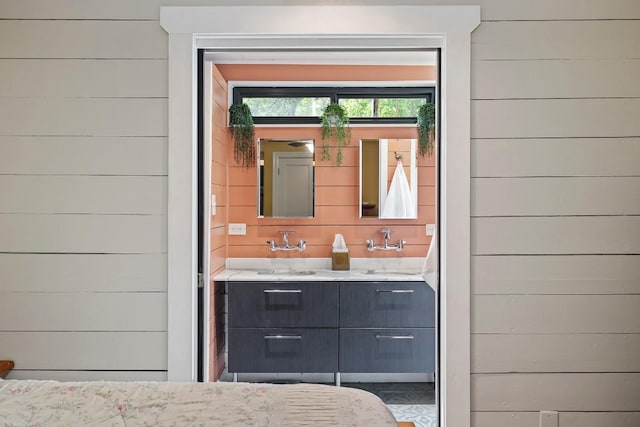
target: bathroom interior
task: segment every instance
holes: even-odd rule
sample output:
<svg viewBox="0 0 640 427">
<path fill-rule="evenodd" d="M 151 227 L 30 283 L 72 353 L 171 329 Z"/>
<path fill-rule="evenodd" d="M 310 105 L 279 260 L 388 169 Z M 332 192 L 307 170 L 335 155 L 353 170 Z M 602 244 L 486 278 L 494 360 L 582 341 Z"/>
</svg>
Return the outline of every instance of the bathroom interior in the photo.
<svg viewBox="0 0 640 427">
<path fill-rule="evenodd" d="M 348 143 L 341 148 L 341 163 L 336 162 L 337 148 L 335 141 L 324 141 L 317 117 L 305 123 L 263 119 L 255 113 L 256 165 L 245 166 L 234 161 L 233 138 L 227 126 L 228 110 L 242 88 L 270 87 L 395 88 L 427 89 L 430 102 L 437 104 L 437 52 L 430 54 L 431 62 L 392 64 L 261 64 L 215 63 L 210 66 L 210 133 L 211 137 L 209 242 L 208 379 L 227 381 L 314 382 L 365 388 L 381 397 L 398 417 L 414 420 L 417 426 L 437 425 L 436 405 L 437 347 L 436 283 L 426 283 L 423 274 L 428 249 L 437 256 L 436 226 L 437 222 L 437 142 L 432 154 L 420 154 L 415 117 L 398 120 L 361 120 L 351 117 Z M 320 155 L 326 143 L 332 158 Z M 242 102 L 251 103 L 250 95 Z"/>
</svg>

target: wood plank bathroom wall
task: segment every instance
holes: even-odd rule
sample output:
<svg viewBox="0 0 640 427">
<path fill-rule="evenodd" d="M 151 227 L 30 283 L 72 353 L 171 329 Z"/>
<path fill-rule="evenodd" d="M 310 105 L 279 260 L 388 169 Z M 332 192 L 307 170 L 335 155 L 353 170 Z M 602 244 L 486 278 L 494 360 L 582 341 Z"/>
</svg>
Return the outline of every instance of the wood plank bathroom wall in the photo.
<svg viewBox="0 0 640 427">
<path fill-rule="evenodd" d="M 640 131 L 636 120 L 640 87 L 640 3 L 636 0 L 529 0 L 404 0 L 392 4 L 480 4 L 483 22 L 472 35 L 472 239 L 472 425 L 476 427 L 539 427 L 541 410 L 559 410 L 559 427 L 637 427 L 640 423 L 637 365 L 640 355 L 637 326 L 640 257 L 636 243 L 640 165 Z M 26 191 L 24 200 L 10 192 L 0 211 L 0 226 L 12 234 L 0 253 L 0 299 L 21 291 L 37 305 L 38 293 L 70 293 L 77 305 L 96 301 L 92 293 L 141 294 L 146 303 L 104 310 L 104 323 L 120 317 L 135 320 L 140 310 L 156 321 L 147 331 L 129 331 L 108 325 L 103 331 L 28 330 L 31 313 L 18 313 L 10 320 L 17 329 L 10 331 L 0 323 L 0 358 L 14 358 L 17 363 L 13 378 L 110 379 L 166 379 L 166 307 L 153 305 L 166 293 L 166 201 L 167 149 L 166 142 L 167 36 L 158 24 L 160 5 L 192 5 L 323 4 L 321 0 L 174 0 L 57 0 L 3 0 L 0 9 L 0 110 L 0 173 L 4 187 L 16 185 Z M 67 188 L 80 191 L 94 184 L 105 191 L 123 193 L 74 197 Z M 148 198 L 132 203 L 126 182 L 149 189 Z M 108 236 L 115 225 L 135 232 L 127 235 Z M 494 235 L 508 228 L 510 234 L 493 243 Z M 391 4 L 384 0 L 361 0 L 358 4 Z M 215 220 L 226 223 L 224 208 Z M 138 240 L 151 236 L 153 242 L 142 245 Z M 550 323 L 543 318 L 548 311 L 555 320 Z M 42 238 L 28 231 L 37 226 Z M 105 244 L 84 237 L 87 232 Z"/>
<path fill-rule="evenodd" d="M 227 84 L 217 66 L 213 65 L 211 93 L 212 97 L 211 108 L 212 133 L 211 138 L 211 194 L 216 196 L 216 214 L 210 216 L 210 281 L 209 305 L 210 309 L 209 318 L 209 375 L 211 380 L 218 379 L 225 366 L 224 360 L 224 346 L 219 345 L 220 336 L 216 336 L 216 331 L 225 315 L 224 300 L 220 300 L 220 294 L 215 292 L 216 285 L 212 277 L 224 269 L 228 250 L 227 246 L 228 200 L 227 178 L 228 150 L 228 132 L 226 127 L 228 106 L 228 91 Z M 223 348 L 218 351 L 219 346 Z"/>
<path fill-rule="evenodd" d="M 257 218 L 257 171 L 255 167 L 248 168 L 237 165 L 232 158 L 232 152 L 228 153 L 228 222 L 247 224 L 247 236 L 228 236 L 228 257 L 233 258 L 275 257 L 300 258 L 329 258 L 335 233 L 342 233 L 353 257 L 363 258 L 424 257 L 431 238 L 426 236 L 425 223 L 435 223 L 435 157 L 418 157 L 418 218 L 414 220 L 396 220 L 359 217 L 359 143 L 361 139 L 398 138 L 417 138 L 416 127 L 364 127 L 352 126 L 350 130 L 350 143 L 343 149 L 344 159 L 342 166 L 335 166 L 335 142 L 330 142 L 333 160 L 322 161 L 319 155 L 315 155 L 315 217 L 307 219 Z M 253 65 L 221 64 L 216 66 L 226 80 L 240 86 L 243 81 L 284 81 L 311 80 L 326 81 L 434 81 L 436 77 L 434 66 L 344 66 L 286 65 Z M 319 153 L 322 146 L 320 127 L 266 127 L 256 126 L 256 138 L 302 138 L 315 140 L 315 152 Z M 305 239 L 308 248 L 302 253 L 273 253 L 268 250 L 267 240 L 280 240 L 279 230 L 295 230 L 294 240 Z M 379 230 L 384 227 L 392 228 L 392 240 L 405 239 L 407 244 L 402 252 L 367 252 L 366 239 L 381 240 Z"/>
</svg>

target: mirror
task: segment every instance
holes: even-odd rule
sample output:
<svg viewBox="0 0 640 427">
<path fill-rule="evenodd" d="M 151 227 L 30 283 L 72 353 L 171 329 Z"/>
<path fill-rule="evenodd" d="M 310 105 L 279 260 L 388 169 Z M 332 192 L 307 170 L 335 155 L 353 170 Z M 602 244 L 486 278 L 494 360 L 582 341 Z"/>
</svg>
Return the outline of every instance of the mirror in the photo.
<svg viewBox="0 0 640 427">
<path fill-rule="evenodd" d="M 365 139 L 360 141 L 360 217 L 389 218 L 400 218 L 413 219 L 417 218 L 417 180 L 416 139 Z"/>
<path fill-rule="evenodd" d="M 258 217 L 280 217 L 284 218 L 299 217 L 314 217 L 314 139 L 285 139 L 261 138 L 259 142 L 258 197 Z"/>
</svg>

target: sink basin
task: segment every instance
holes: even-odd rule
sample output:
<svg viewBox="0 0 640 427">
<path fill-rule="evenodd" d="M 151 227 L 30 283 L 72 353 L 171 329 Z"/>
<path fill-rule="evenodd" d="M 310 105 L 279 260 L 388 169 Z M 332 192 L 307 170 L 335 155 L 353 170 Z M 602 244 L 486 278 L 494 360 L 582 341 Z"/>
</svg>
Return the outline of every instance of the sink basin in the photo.
<svg viewBox="0 0 640 427">
<path fill-rule="evenodd" d="M 363 274 L 372 275 L 401 275 L 412 276 L 420 273 L 415 272 L 399 271 L 374 270 L 368 270 L 363 272 L 365 273 Z"/>
<path fill-rule="evenodd" d="M 304 276 L 316 274 L 316 271 L 304 270 L 261 270 L 257 271 L 257 275 L 279 275 L 300 276 Z"/>
</svg>

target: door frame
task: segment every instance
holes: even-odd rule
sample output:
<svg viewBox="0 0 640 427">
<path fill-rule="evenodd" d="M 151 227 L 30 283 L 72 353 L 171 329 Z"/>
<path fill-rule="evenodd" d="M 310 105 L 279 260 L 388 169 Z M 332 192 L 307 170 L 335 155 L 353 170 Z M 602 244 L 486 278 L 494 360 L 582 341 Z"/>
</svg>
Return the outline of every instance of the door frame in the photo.
<svg viewBox="0 0 640 427">
<path fill-rule="evenodd" d="M 194 381 L 196 361 L 196 286 L 197 206 L 195 174 L 196 156 L 196 99 L 197 49 L 206 47 L 229 51 L 247 49 L 251 51 L 308 49 L 337 50 L 348 48 L 377 51 L 384 49 L 441 49 L 440 97 L 441 101 L 440 155 L 440 216 L 438 220 L 440 240 L 440 415 L 441 427 L 470 427 L 470 143 L 470 82 L 471 32 L 480 24 L 480 8 L 476 6 L 361 6 L 239 6 L 161 7 L 160 24 L 169 33 L 168 40 L 168 283 L 167 376 L 169 381 Z"/>
</svg>

